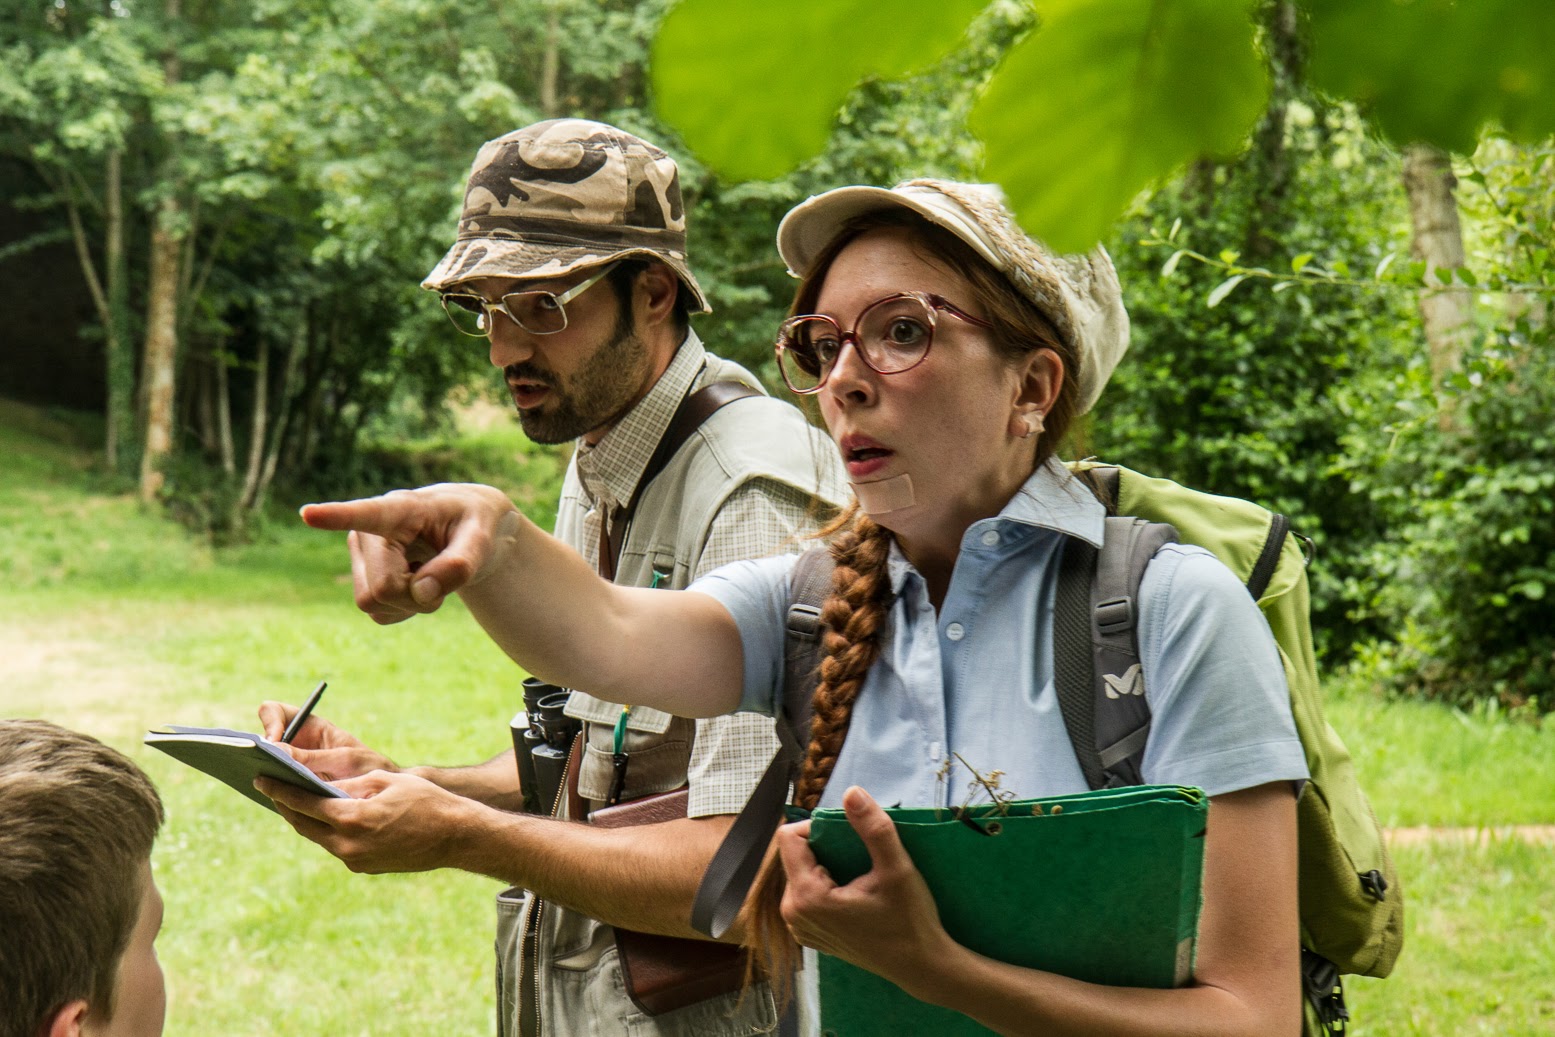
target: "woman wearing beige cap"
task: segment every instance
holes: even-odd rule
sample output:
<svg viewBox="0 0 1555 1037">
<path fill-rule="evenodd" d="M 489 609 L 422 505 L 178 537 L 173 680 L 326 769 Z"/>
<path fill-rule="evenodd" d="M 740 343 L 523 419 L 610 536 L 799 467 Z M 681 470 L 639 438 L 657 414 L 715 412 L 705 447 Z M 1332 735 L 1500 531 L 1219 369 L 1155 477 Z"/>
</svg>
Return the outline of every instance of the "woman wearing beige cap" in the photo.
<svg viewBox="0 0 1555 1037">
<path fill-rule="evenodd" d="M 1073 537 L 1100 545 L 1105 509 L 1087 485 L 1053 458 L 1073 420 L 1092 406 L 1127 344 L 1128 324 L 1111 262 L 1100 248 L 1086 258 L 1054 256 L 1019 230 L 993 188 L 921 179 L 892 189 L 844 188 L 807 200 L 784 219 L 778 247 L 802 283 L 778 340 L 779 367 L 794 391 L 815 395 L 858 498 L 830 533 L 834 588 L 821 613 L 828 628 L 810 742 L 795 793 L 800 807 L 842 806 L 872 851 L 874 870 L 838 887 L 808 852 L 804 821 L 778 832 L 782 869 L 770 868 L 748 908 L 745 938 L 783 962 L 797 944 L 834 954 L 1002 1033 L 1294 1035 L 1300 1031 L 1295 787 L 1307 774 L 1276 647 L 1260 613 L 1235 577 L 1204 550 L 1170 543 L 1153 557 L 1140 589 L 1138 634 L 1152 725 L 1141 769 L 1146 782 L 1201 786 L 1211 798 L 1200 932 L 1193 981 L 1171 991 L 1105 987 L 986 959 L 952 940 L 879 803 L 948 807 L 972 769 L 1002 772 L 1001 788 L 1026 798 L 1082 791 L 1087 787 L 1055 703 L 1051 612 L 1063 545 Z M 454 590 L 507 653 L 538 676 L 615 701 L 645 704 L 689 716 L 780 708 L 793 555 L 730 565 L 675 596 L 611 586 L 530 523 L 495 489 L 459 485 L 303 510 L 310 525 L 359 531 L 353 548 L 359 605 L 384 623 L 435 609 Z"/>
</svg>

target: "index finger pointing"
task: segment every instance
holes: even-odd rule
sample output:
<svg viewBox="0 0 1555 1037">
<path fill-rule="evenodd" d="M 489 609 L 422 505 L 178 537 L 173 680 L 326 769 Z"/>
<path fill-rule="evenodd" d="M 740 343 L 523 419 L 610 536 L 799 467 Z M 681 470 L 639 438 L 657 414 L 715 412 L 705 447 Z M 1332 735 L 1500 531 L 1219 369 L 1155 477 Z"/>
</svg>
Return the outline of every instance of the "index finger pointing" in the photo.
<svg viewBox="0 0 1555 1037">
<path fill-rule="evenodd" d="M 298 510 L 304 523 L 315 529 L 339 531 L 359 530 L 364 532 L 385 533 L 390 532 L 396 524 L 384 497 L 377 497 L 341 502 L 309 503 Z"/>
</svg>

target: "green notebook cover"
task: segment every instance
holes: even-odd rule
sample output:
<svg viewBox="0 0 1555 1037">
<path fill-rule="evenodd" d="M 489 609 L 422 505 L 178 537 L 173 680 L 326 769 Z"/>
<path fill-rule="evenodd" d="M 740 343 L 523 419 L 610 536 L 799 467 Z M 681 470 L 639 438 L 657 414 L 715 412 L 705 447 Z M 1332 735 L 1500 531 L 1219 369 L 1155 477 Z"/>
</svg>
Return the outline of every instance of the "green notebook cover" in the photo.
<svg viewBox="0 0 1555 1037">
<path fill-rule="evenodd" d="M 1002 817 L 990 803 L 969 808 L 962 820 L 950 809 L 889 808 L 907 850 L 936 898 L 944 928 L 960 943 L 991 958 L 1107 985 L 1167 988 L 1182 985 L 1190 978 L 1200 905 L 1204 838 L 1208 803 L 1200 789 L 1175 786 L 1137 786 L 1006 804 Z M 819 977 L 822 1032 L 829 1037 L 896 1037 L 924 1032 L 946 1037 L 992 1033 L 962 1014 L 920 1002 L 886 980 L 833 957 L 820 955 Z M 846 883 L 869 870 L 869 855 L 840 809 L 816 810 L 810 834 L 810 847 L 838 883 Z"/>
</svg>

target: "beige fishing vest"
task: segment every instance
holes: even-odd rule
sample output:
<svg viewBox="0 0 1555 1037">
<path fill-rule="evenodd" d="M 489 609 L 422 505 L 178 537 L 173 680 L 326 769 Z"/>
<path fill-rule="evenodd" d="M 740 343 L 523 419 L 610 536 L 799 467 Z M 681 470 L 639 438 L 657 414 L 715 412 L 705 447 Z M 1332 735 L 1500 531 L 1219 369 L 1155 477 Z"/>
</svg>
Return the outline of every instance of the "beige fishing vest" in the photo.
<svg viewBox="0 0 1555 1037">
<path fill-rule="evenodd" d="M 772 996 L 764 984 L 738 995 L 723 995 L 656 1018 L 641 1013 L 625 994 L 611 926 L 550 904 L 543 905 L 533 939 L 523 940 L 532 923 L 533 898 L 512 889 L 498 898 L 498 1027 L 500 1037 L 740 1037 L 771 1032 L 778 1023 Z M 792 406 L 767 397 L 741 399 L 715 412 L 688 440 L 643 493 L 623 544 L 615 582 L 625 585 L 683 590 L 691 581 L 713 523 L 725 501 L 744 483 L 759 477 L 785 483 L 840 508 L 848 493 L 830 440 Z M 695 722 L 638 706 L 629 715 L 624 747 L 630 758 L 624 800 L 676 789 L 686 783 Z M 613 729 L 622 707 L 574 691 L 566 712 L 587 722 L 589 736 L 579 778 L 579 793 L 594 806 L 605 799 L 610 781 Z M 710 354 L 692 389 L 721 379 L 760 384 L 740 366 Z M 521 976 L 533 967 L 539 1015 L 539 1033 L 520 1032 Z M 576 470 L 569 468 L 564 496 L 575 486 Z"/>
</svg>

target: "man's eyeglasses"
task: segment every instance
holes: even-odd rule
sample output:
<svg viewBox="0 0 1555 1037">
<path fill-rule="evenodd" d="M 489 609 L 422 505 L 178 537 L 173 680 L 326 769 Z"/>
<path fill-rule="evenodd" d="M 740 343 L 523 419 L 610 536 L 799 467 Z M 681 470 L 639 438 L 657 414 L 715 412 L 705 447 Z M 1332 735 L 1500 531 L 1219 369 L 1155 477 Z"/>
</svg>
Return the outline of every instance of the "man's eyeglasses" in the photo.
<svg viewBox="0 0 1555 1037">
<path fill-rule="evenodd" d="M 826 383 L 845 345 L 851 340 L 864 363 L 878 374 L 896 374 L 909 370 L 924 361 L 932 344 L 939 311 L 944 311 L 969 324 L 984 328 L 993 327 L 988 321 L 969 315 L 938 295 L 919 292 L 899 293 L 874 302 L 859 315 L 852 330 L 845 333 L 832 317 L 815 314 L 793 316 L 782 323 L 776 343 L 779 370 L 790 389 L 799 394 L 814 394 Z"/>
<path fill-rule="evenodd" d="M 576 285 L 560 293 L 539 290 L 508 293 L 494 303 L 477 294 L 466 292 L 447 292 L 440 295 L 443 308 L 456 328 L 462 333 L 474 337 L 489 337 L 497 311 L 501 312 L 521 328 L 535 335 L 555 334 L 566 329 L 568 321 L 565 305 L 607 276 L 618 264 L 613 261 Z"/>
</svg>

